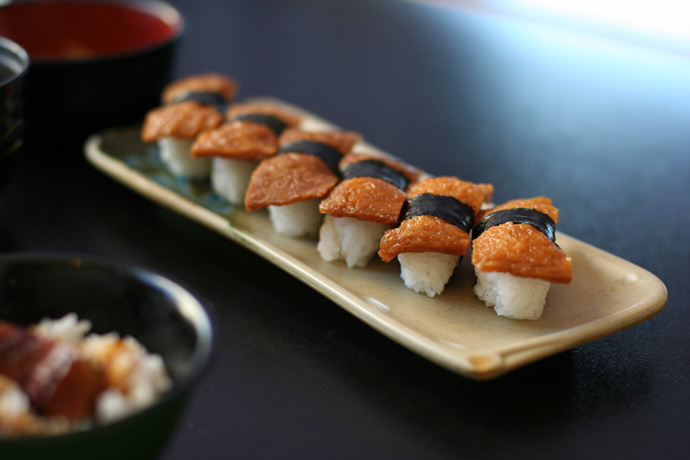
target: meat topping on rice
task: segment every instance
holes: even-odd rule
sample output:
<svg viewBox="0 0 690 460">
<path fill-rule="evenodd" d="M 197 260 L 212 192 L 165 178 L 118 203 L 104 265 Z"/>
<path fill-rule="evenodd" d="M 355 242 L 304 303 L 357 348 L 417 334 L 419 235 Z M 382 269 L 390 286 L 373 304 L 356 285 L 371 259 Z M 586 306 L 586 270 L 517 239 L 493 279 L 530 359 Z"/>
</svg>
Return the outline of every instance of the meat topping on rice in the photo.
<svg viewBox="0 0 690 460">
<path fill-rule="evenodd" d="M 190 76 L 176 81 L 168 85 L 164 90 L 162 96 L 162 104 L 169 104 L 174 102 L 178 99 L 186 94 L 194 92 L 215 93 L 219 95 L 225 102 L 230 102 L 236 95 L 238 88 L 237 82 L 223 75 L 212 73 L 210 74 L 203 74 Z"/>
<path fill-rule="evenodd" d="M 0 435 L 56 434 L 88 428 L 92 424 L 108 423 L 152 404 L 158 396 L 171 388 L 172 382 L 159 355 L 148 353 L 144 347 L 131 337 L 120 338 L 116 333 L 85 335 L 91 327 L 90 322 L 78 319 L 74 313 L 59 319 L 45 319 L 36 325 L 26 328 L 0 320 Z"/>
<path fill-rule="evenodd" d="M 0 322 L 0 374 L 16 381 L 36 408 L 43 414 L 62 416 L 72 421 L 80 420 L 89 416 L 93 411 L 96 396 L 103 388 L 103 374 L 99 369 L 82 359 L 73 344 L 43 338 L 25 329 L 4 321 Z"/>
<path fill-rule="evenodd" d="M 433 215 L 420 215 L 402 221 L 398 227 L 388 230 L 382 239 L 379 254 L 383 261 L 388 262 L 395 258 L 399 253 L 420 252 L 430 252 L 461 256 L 465 254 L 470 241 L 468 232 L 440 217 Z M 444 176 L 425 179 L 411 186 L 408 192 L 408 200 L 426 194 L 445 196 L 451 197 L 469 207 L 475 215 L 479 212 L 481 206 L 493 192 L 493 187 L 489 184 L 475 184 L 463 181 L 454 177 Z"/>
<path fill-rule="evenodd" d="M 216 109 L 191 101 L 186 101 L 175 104 L 164 106 L 151 110 L 146 116 L 142 130 L 142 141 L 147 142 L 152 142 L 165 137 L 170 137 L 184 139 L 192 139 L 198 136 L 202 131 L 215 128 L 223 122 L 223 117 Z"/>
<path fill-rule="evenodd" d="M 473 241 L 472 252 L 472 264 L 482 272 L 502 272 L 521 277 L 535 278 L 550 282 L 561 283 L 570 283 L 572 276 L 572 265 L 571 258 L 541 231 L 529 224 L 509 222 L 487 228 L 482 234 Z M 486 211 L 483 215 L 485 216 L 498 211 L 517 208 L 533 209 L 549 216 L 554 223 L 558 223 L 558 210 L 551 204 L 551 200 L 545 197 L 513 200 Z"/>
</svg>

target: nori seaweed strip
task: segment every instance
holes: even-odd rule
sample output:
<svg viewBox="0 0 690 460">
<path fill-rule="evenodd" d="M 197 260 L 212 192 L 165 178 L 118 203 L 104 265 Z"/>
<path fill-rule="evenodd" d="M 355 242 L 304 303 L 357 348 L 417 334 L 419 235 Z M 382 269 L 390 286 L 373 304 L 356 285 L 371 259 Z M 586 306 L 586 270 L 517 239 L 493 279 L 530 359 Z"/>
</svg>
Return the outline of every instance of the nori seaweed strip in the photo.
<svg viewBox="0 0 690 460">
<path fill-rule="evenodd" d="M 450 196 L 425 193 L 416 196 L 406 201 L 405 208 L 401 214 L 401 221 L 415 217 L 425 215 L 438 217 L 463 230 L 469 234 L 474 216 L 474 211 L 472 207 Z"/>
<path fill-rule="evenodd" d="M 246 121 L 258 124 L 262 124 L 270 129 L 278 136 L 287 128 L 287 123 L 275 116 L 266 114 L 246 113 L 231 118 L 227 122 L 238 121 Z"/>
<path fill-rule="evenodd" d="M 327 165 L 329 169 L 335 173 L 337 173 L 337 167 L 342 157 L 342 155 L 339 150 L 325 143 L 314 141 L 303 140 L 288 144 L 281 147 L 278 153 L 301 153 L 313 155 L 319 158 Z"/>
<path fill-rule="evenodd" d="M 203 105 L 214 107 L 221 113 L 225 113 L 227 109 L 229 102 L 224 99 L 220 93 L 209 91 L 189 91 L 179 95 L 170 101 L 171 104 L 187 101 L 195 101 Z"/>
<path fill-rule="evenodd" d="M 407 188 L 409 181 L 406 176 L 399 171 L 382 161 L 374 159 L 368 159 L 351 163 L 346 167 L 342 174 L 343 180 L 356 177 L 371 177 L 381 179 L 390 183 L 403 191 Z"/>
<path fill-rule="evenodd" d="M 472 238 L 474 239 L 480 236 L 484 231 L 493 226 L 499 225 L 510 222 L 516 224 L 524 223 L 532 225 L 540 231 L 552 241 L 555 242 L 555 233 L 556 225 L 552 219 L 546 214 L 530 208 L 511 208 L 513 209 L 500 210 L 487 215 L 474 227 Z"/>
</svg>

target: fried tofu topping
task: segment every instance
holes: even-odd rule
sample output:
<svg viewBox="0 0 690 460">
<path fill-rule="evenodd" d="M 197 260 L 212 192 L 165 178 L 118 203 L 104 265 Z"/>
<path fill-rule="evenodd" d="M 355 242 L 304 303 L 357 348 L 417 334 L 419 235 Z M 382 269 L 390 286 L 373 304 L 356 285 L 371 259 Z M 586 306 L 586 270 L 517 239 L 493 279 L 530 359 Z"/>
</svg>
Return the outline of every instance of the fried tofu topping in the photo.
<svg viewBox="0 0 690 460">
<path fill-rule="evenodd" d="M 259 161 L 269 157 L 276 153 L 279 146 L 277 136 L 269 127 L 259 124 L 241 121 L 235 121 L 230 123 L 226 123 L 217 128 L 202 132 L 191 147 L 191 156 L 196 157 L 217 157 L 237 159 L 252 161 Z"/>
<path fill-rule="evenodd" d="M 175 104 L 163 106 L 149 111 L 143 124 L 141 136 L 144 142 L 152 142 L 165 137 L 172 137 L 182 139 L 194 139 L 203 131 L 215 128 L 223 122 L 223 117 L 216 109 L 191 101 L 186 101 Z"/>
<path fill-rule="evenodd" d="M 469 234 L 464 230 L 444 219 L 433 215 L 422 215 L 403 220 L 398 227 L 386 231 L 381 241 L 379 255 L 384 262 L 389 262 L 401 253 L 416 252 L 433 252 L 461 256 L 466 253 L 469 242 Z M 450 196 L 470 207 L 476 215 L 479 211 L 481 205 L 493 191 L 493 187 L 488 184 L 477 184 L 466 182 L 452 176 L 444 176 L 425 179 L 414 184 L 408 189 L 408 199 L 424 194 Z"/>
<path fill-rule="evenodd" d="M 235 103 L 229 107 L 226 113 L 226 118 L 230 120 L 241 115 L 254 114 L 268 115 L 279 119 L 285 123 L 288 127 L 296 127 L 304 117 L 300 115 L 278 107 L 272 104 L 250 103 Z"/>
<path fill-rule="evenodd" d="M 162 94 L 162 104 L 170 104 L 182 95 L 192 92 L 210 92 L 218 94 L 226 101 L 232 101 L 236 94 L 238 89 L 237 83 L 232 79 L 220 74 L 213 73 L 209 74 L 203 74 L 190 76 L 176 81 L 165 87 Z"/>
<path fill-rule="evenodd" d="M 350 131 L 305 131 L 295 128 L 289 128 L 284 131 L 280 138 L 280 146 L 286 146 L 301 141 L 309 141 L 322 143 L 330 146 L 336 149 L 343 155 L 350 153 L 355 144 L 362 139 L 361 134 Z"/>
<path fill-rule="evenodd" d="M 254 171 L 252 175 L 245 199 L 245 206 L 248 211 L 262 208 L 272 205 L 285 205 L 313 198 L 322 198 L 338 181 L 338 177 L 321 158 L 312 154 L 293 152 L 289 150 L 262 161 Z M 281 149 L 297 142 L 308 141 L 324 144 L 334 149 L 342 155 L 346 155 L 361 138 L 360 134 L 355 132 L 337 131 L 310 132 L 288 127 L 279 138 Z"/>
<path fill-rule="evenodd" d="M 285 205 L 308 199 L 322 197 L 338 182 L 337 176 L 318 158 L 310 154 L 294 153 L 288 153 L 275 156 L 261 162 L 252 175 L 245 199 L 245 206 L 247 210 L 256 210 L 272 205 Z"/>
<path fill-rule="evenodd" d="M 534 226 L 526 223 L 516 223 L 508 222 L 488 228 L 472 242 L 472 264 L 478 269 L 484 272 L 500 272 L 509 273 L 515 276 L 541 279 L 550 282 L 568 284 L 572 278 L 572 260 L 560 247 Z M 558 223 L 558 211 L 547 197 L 537 197 L 529 199 L 519 199 L 510 201 L 486 211 L 484 216 L 500 210 L 519 208 L 534 209 L 549 216 L 554 222 Z"/>
<path fill-rule="evenodd" d="M 406 198 L 405 192 L 391 184 L 381 179 L 369 177 L 357 177 L 343 181 L 333 188 L 321 202 L 318 210 L 324 214 L 328 214 L 334 217 L 351 217 L 366 221 L 371 221 L 390 226 L 395 225 Z"/>
</svg>

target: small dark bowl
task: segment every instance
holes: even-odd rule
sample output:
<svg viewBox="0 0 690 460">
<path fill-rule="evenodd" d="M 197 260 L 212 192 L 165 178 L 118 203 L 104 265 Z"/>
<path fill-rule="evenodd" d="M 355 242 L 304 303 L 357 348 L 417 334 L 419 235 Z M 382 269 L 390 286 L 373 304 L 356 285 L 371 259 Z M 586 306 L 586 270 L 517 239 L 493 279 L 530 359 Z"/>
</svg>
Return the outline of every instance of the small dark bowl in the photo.
<svg viewBox="0 0 690 460">
<path fill-rule="evenodd" d="M 32 68 L 27 80 L 27 136 L 45 140 L 50 145 L 64 145 L 66 141 L 82 142 L 88 135 L 103 128 L 143 121 L 146 111 L 159 104 L 162 89 L 171 79 L 177 45 L 184 34 L 185 24 L 181 13 L 171 5 L 161 0 L 18 0 L 0 8 L 0 35 L 13 39 L 26 49 L 32 61 Z"/>
<path fill-rule="evenodd" d="M 24 49 L 16 43 L 0 36 L 0 192 L 5 187 L 15 166 L 17 154 L 23 144 L 24 128 L 24 89 L 26 76 L 30 65 L 30 61 L 28 55 Z"/>
<path fill-rule="evenodd" d="M 153 406 L 112 424 L 95 427 L 86 431 L 56 436 L 12 438 L 0 438 L 0 457 L 10 459 L 153 459 L 159 454 L 172 433 L 186 400 L 208 363 L 213 341 L 212 324 L 204 305 L 182 286 L 154 272 L 122 263 L 89 257 L 31 254 L 17 254 L 0 255 L 0 318 L 22 325 L 35 324 L 44 317 L 59 318 L 72 311 L 93 323 L 92 331 L 98 333 L 116 332 L 134 337 L 150 351 L 161 355 L 173 379 L 173 389 L 156 402 Z"/>
</svg>

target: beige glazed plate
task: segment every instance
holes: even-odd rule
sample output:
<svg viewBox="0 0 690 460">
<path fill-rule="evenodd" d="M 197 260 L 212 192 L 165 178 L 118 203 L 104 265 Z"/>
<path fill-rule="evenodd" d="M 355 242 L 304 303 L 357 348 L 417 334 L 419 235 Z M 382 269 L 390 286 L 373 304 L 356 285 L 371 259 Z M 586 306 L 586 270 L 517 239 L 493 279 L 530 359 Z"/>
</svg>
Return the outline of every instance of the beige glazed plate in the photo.
<svg viewBox="0 0 690 460">
<path fill-rule="evenodd" d="M 222 234 L 268 260 L 319 292 L 378 331 L 425 358 L 457 373 L 478 380 L 487 380 L 529 363 L 624 329 L 652 317 L 666 305 L 666 287 L 656 276 L 638 266 L 561 233 L 557 234 L 557 243 L 572 257 L 574 273 L 571 285 L 552 284 L 542 318 L 536 321 L 515 321 L 498 316 L 474 296 L 472 289 L 475 278 L 468 256 L 464 259 L 441 295 L 431 298 L 407 289 L 400 277 L 398 264 L 373 261 L 365 268 L 348 269 L 343 262 L 326 262 L 321 259 L 314 240 L 289 238 L 275 233 L 264 211 L 247 212 L 241 207 L 232 206 L 214 194 L 207 182 L 191 182 L 173 177 L 159 159 L 156 146 L 143 144 L 139 137 L 139 126 L 108 130 L 94 135 L 84 144 L 87 158 L 96 168 L 144 196 Z M 309 113 L 306 129 L 322 129 L 334 126 Z M 355 151 L 385 154 L 364 142 Z M 262 98 L 284 106 L 280 100 Z"/>
</svg>

